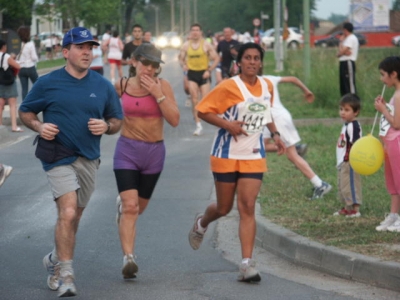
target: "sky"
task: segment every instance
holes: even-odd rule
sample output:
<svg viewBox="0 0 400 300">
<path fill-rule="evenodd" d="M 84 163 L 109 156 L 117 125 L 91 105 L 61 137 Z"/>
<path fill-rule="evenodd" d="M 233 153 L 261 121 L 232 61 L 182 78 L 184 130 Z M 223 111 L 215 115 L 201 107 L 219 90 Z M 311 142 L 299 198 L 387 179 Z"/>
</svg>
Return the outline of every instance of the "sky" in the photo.
<svg viewBox="0 0 400 300">
<path fill-rule="evenodd" d="M 316 11 L 314 11 L 314 15 L 318 18 L 323 19 L 328 19 L 331 15 L 333 13 L 347 16 L 349 13 L 351 0 L 316 0 Z M 393 2 L 392 0 L 391 3 Z"/>
<path fill-rule="evenodd" d="M 316 0 L 316 11 L 314 11 L 314 14 L 317 18 L 322 19 L 328 19 L 331 15 L 333 13 L 343 15 L 348 15 L 349 11 L 350 4 L 350 0 Z"/>
</svg>

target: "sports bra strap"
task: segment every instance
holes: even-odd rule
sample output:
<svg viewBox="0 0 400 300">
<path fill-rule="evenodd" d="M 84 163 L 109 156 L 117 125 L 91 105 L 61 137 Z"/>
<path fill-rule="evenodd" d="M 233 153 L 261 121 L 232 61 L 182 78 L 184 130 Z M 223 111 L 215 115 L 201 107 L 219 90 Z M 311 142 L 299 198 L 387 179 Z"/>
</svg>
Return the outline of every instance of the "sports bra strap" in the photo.
<svg viewBox="0 0 400 300">
<path fill-rule="evenodd" d="M 125 76 L 121 78 L 120 81 L 121 95 L 123 94 L 126 89 L 128 82 L 129 78 L 126 78 Z M 122 85 L 123 79 L 126 79 L 126 81 L 124 89 L 122 89 Z"/>
</svg>

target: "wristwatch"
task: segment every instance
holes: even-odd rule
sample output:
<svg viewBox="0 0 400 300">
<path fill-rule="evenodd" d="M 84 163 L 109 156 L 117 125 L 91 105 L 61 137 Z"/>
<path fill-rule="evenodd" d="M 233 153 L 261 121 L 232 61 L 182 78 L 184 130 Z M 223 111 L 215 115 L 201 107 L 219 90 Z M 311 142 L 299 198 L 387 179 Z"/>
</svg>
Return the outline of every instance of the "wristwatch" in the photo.
<svg viewBox="0 0 400 300">
<path fill-rule="evenodd" d="M 276 132 L 271 133 L 271 138 L 272 138 L 276 135 L 280 136 L 280 133 L 278 131 L 274 131 Z"/>
<path fill-rule="evenodd" d="M 163 96 L 157 99 L 156 100 L 159 105 L 162 101 L 164 101 L 166 97 L 164 94 Z"/>
</svg>

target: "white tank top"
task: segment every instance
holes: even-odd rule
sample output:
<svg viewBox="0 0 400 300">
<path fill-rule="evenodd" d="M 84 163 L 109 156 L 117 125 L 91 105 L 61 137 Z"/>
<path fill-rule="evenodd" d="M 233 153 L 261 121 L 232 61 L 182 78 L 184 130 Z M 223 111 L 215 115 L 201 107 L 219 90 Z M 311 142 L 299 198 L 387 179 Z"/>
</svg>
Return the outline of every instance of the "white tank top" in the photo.
<svg viewBox="0 0 400 300">
<path fill-rule="evenodd" d="M 109 46 L 108 56 L 106 56 L 110 59 L 121 60 L 122 58 L 122 51 L 120 50 L 119 43 L 119 38 L 111 37 L 109 40 L 108 48 Z"/>
</svg>

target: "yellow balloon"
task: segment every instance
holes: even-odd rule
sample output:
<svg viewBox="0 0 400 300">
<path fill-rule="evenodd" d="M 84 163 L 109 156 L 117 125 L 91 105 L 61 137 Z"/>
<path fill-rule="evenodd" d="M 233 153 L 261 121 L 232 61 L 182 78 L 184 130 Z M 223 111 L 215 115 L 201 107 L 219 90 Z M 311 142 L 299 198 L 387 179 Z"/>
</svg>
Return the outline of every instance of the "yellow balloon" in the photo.
<svg viewBox="0 0 400 300">
<path fill-rule="evenodd" d="M 355 142 L 350 151 L 349 158 L 350 164 L 354 171 L 362 175 L 371 175 L 378 171 L 382 165 L 384 158 L 384 152 L 382 144 L 379 140 L 370 134 L 366 136 L 361 138 Z"/>
</svg>

